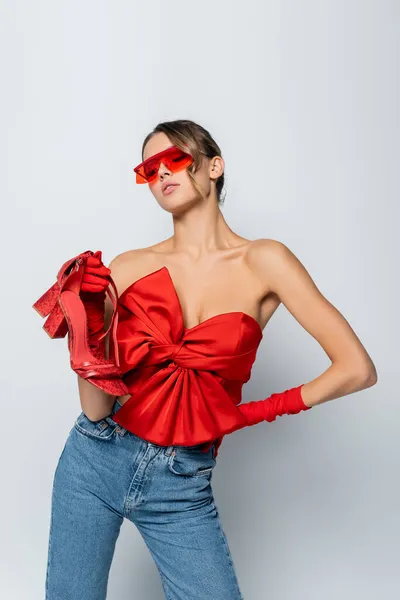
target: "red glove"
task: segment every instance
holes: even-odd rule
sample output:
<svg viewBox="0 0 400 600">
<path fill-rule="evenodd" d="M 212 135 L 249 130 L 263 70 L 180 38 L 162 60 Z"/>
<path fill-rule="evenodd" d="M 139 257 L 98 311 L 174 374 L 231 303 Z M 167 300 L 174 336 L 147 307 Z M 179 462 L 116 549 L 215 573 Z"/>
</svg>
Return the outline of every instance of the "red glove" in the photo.
<svg viewBox="0 0 400 600">
<path fill-rule="evenodd" d="M 80 296 L 86 309 L 89 346 L 92 353 L 95 357 L 105 358 L 105 339 L 104 337 L 99 341 L 97 337 L 104 333 L 105 317 L 105 306 L 106 290 L 109 284 L 109 277 L 111 270 L 103 264 L 101 251 L 96 251 L 93 256 L 89 256 L 85 264 L 80 292 Z"/>
<path fill-rule="evenodd" d="M 254 425 L 260 422 L 265 421 L 273 422 L 277 416 L 281 416 L 284 414 L 296 414 L 302 411 L 308 410 L 311 408 L 304 404 L 300 391 L 304 384 L 280 393 L 275 393 L 264 400 L 253 401 L 242 404 L 237 407 L 245 417 L 247 421 L 247 425 Z"/>
</svg>

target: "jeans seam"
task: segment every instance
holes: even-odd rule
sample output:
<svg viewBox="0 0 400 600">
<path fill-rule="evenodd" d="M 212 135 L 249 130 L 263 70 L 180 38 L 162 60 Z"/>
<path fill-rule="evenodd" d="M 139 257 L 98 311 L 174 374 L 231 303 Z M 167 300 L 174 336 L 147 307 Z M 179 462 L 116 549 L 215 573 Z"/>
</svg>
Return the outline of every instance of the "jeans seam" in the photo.
<svg viewBox="0 0 400 600">
<path fill-rule="evenodd" d="M 47 600 L 48 598 L 50 567 L 51 560 L 52 554 L 53 531 L 54 511 L 55 510 L 51 509 L 50 523 L 49 530 L 48 555 L 46 570 L 45 593 L 45 599 Z M 51 503 L 52 507 L 54 503 L 55 493 L 55 489 L 57 474 L 60 462 L 66 449 L 66 445 L 69 437 L 69 435 L 65 443 L 60 456 L 58 460 L 55 472 L 53 479 L 52 488 Z M 69 434 L 70 435 L 74 429 L 72 428 Z"/>
<path fill-rule="evenodd" d="M 130 481 L 125 497 L 123 508 L 123 516 L 129 519 L 129 515 L 132 507 L 131 497 L 130 494 L 134 482 L 138 472 L 141 468 L 143 463 L 147 456 L 150 450 L 151 445 L 147 445 L 144 452 L 142 457 Z"/>
<path fill-rule="evenodd" d="M 167 600 L 174 600 L 173 597 L 174 596 L 171 596 L 169 592 L 170 592 L 169 583 L 168 585 L 167 580 L 163 573 L 161 571 L 159 567 L 158 568 L 158 572 L 159 570 L 160 577 L 164 585 L 164 591 L 166 599 Z"/>
<path fill-rule="evenodd" d="M 215 510 L 217 515 L 217 524 L 220 536 L 222 540 L 226 555 L 231 566 L 231 575 L 235 584 L 239 596 L 238 596 L 240 600 L 244 600 L 239 586 L 238 580 L 238 576 L 231 554 L 228 544 L 221 526 L 219 512 L 213 497 L 212 506 Z"/>
<path fill-rule="evenodd" d="M 157 561 L 155 561 L 155 563 L 161 579 L 163 583 L 164 591 L 165 596 L 166 600 L 174 600 L 173 596 L 170 596 L 170 590 L 168 582 L 167 584 L 167 579 L 164 574 L 163 574 L 159 565 Z M 142 534 L 142 537 L 150 553 L 154 560 L 154 556 L 148 543 L 146 539 L 145 535 Z"/>
<path fill-rule="evenodd" d="M 148 463 L 145 470 L 143 479 L 141 487 L 140 493 L 135 506 L 138 507 L 146 502 L 145 492 L 147 492 L 148 483 L 152 474 L 154 470 L 155 463 L 158 459 L 159 455 L 159 449 L 153 457 Z"/>
<path fill-rule="evenodd" d="M 52 545 L 53 522 L 53 512 L 52 510 L 50 521 L 49 539 L 48 550 L 47 570 L 46 574 L 45 595 L 45 599 L 48 600 L 49 580 L 50 564 Z"/>
</svg>

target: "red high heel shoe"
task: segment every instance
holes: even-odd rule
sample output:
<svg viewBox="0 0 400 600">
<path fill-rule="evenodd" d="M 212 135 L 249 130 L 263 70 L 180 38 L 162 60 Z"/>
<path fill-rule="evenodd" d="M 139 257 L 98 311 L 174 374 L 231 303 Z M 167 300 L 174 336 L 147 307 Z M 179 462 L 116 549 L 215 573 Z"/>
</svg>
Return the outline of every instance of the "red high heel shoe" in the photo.
<svg viewBox="0 0 400 600">
<path fill-rule="evenodd" d="M 49 316 L 42 327 L 51 338 L 64 338 L 68 331 L 68 344 L 71 368 L 79 375 L 97 387 L 112 395 L 121 396 L 130 392 L 122 380 L 116 332 L 118 323 L 117 303 L 118 293 L 113 279 L 109 275 L 110 285 L 106 290 L 113 304 L 113 311 L 108 329 L 100 336 L 99 341 L 111 331 L 110 342 L 110 360 L 94 357 L 89 348 L 87 326 L 87 317 L 85 307 L 79 295 L 82 281 L 85 260 L 94 253 L 88 250 L 67 261 L 62 266 L 57 275 L 57 281 L 31 306 L 43 317 Z"/>
</svg>

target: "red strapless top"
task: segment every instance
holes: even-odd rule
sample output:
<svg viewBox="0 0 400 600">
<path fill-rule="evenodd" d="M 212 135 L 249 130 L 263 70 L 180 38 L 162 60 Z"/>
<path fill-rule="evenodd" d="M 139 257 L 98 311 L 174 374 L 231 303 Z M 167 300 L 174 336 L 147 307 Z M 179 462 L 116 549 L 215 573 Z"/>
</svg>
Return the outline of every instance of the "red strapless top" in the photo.
<svg viewBox="0 0 400 600">
<path fill-rule="evenodd" d="M 129 431 L 155 444 L 189 446 L 208 442 L 203 451 L 207 451 L 215 440 L 216 456 L 223 436 L 247 425 L 245 414 L 236 407 L 241 401 L 243 383 L 248 381 L 259 344 L 263 337 L 260 325 L 254 318 L 244 312 L 229 312 L 216 315 L 191 328 L 184 328 L 183 314 L 177 293 L 167 267 L 163 267 L 132 283 L 118 298 L 118 322 L 117 335 L 123 379 L 132 395 L 113 416 L 113 420 Z"/>
</svg>

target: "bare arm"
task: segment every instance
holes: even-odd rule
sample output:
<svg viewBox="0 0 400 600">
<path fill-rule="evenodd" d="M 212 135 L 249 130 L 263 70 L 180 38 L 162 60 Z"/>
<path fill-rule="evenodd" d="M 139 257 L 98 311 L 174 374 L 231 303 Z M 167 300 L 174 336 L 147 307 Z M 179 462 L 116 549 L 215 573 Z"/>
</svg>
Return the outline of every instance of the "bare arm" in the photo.
<svg viewBox="0 0 400 600">
<path fill-rule="evenodd" d="M 302 396 L 305 404 L 310 407 L 373 386 L 377 381 L 377 373 L 371 358 L 346 319 L 320 292 L 304 266 L 284 244 L 274 240 L 259 240 L 251 257 L 258 275 L 268 282 L 272 290 L 304 329 L 317 340 L 332 362 L 331 366 L 315 379 L 305 384 L 302 389 Z"/>
<path fill-rule="evenodd" d="M 95 421 L 99 420 L 110 414 L 115 400 L 116 396 L 109 394 L 90 383 L 77 374 L 79 391 L 81 406 L 83 411 L 90 420 Z M 105 309 L 105 329 L 107 329 L 110 323 L 113 307 L 110 298 L 106 294 Z M 112 260 L 108 267 L 111 271 L 111 276 L 116 282 L 116 275 L 120 262 L 119 255 Z M 109 357 L 109 333 L 105 339 L 106 358 Z"/>
</svg>

